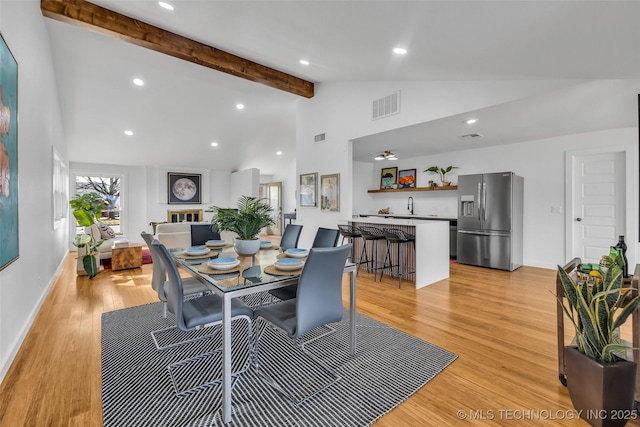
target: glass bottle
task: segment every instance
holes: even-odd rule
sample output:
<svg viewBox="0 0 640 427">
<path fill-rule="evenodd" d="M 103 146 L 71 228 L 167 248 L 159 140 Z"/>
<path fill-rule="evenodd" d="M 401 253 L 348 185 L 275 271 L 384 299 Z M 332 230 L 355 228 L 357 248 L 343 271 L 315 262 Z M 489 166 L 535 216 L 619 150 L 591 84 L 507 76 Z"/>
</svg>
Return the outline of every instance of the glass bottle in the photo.
<svg viewBox="0 0 640 427">
<path fill-rule="evenodd" d="M 623 277 L 628 277 L 628 262 L 626 254 L 627 248 L 627 246 L 624 240 L 624 236 L 620 235 L 618 243 L 615 246 L 615 248 L 620 250 L 622 257 L 624 262 Z"/>
</svg>

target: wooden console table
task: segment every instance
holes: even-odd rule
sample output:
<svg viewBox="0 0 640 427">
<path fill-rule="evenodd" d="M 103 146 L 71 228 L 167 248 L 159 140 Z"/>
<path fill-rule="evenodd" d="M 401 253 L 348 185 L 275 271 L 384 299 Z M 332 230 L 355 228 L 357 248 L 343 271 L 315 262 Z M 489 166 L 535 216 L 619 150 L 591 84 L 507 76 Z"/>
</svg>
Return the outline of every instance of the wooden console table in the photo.
<svg viewBox="0 0 640 427">
<path fill-rule="evenodd" d="M 141 267 L 142 263 L 142 245 L 138 244 L 129 243 L 128 246 L 118 247 L 112 247 L 112 257 L 111 264 L 114 271 Z"/>
<path fill-rule="evenodd" d="M 558 367 L 559 379 L 562 384 L 566 386 L 567 382 L 565 374 L 564 345 L 565 347 L 564 332 L 564 313 L 561 301 L 564 296 L 564 290 L 558 273 L 556 275 L 556 294 L 559 298 L 557 302 L 557 328 L 558 360 Z M 640 309 L 633 312 L 631 317 L 632 325 L 632 331 L 633 361 L 640 364 Z M 640 287 L 640 264 L 637 264 L 633 275 L 630 279 L 626 279 L 623 286 L 632 288 L 629 298 L 634 298 L 638 294 Z M 575 271 L 581 263 L 581 258 L 574 258 L 562 268 L 569 274 Z M 638 369 L 636 375 L 636 390 L 634 398 L 636 402 L 640 402 L 640 369 Z"/>
</svg>

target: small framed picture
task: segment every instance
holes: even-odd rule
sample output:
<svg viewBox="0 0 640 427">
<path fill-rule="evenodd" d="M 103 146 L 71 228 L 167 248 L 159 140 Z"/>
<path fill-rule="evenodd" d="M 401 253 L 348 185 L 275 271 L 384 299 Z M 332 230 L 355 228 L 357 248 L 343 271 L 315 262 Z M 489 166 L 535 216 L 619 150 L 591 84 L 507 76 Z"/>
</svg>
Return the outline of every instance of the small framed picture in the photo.
<svg viewBox="0 0 640 427">
<path fill-rule="evenodd" d="M 397 187 L 397 179 L 398 171 L 397 167 L 393 167 L 389 168 L 383 168 L 381 171 L 381 180 L 380 189 L 389 189 Z"/>
<path fill-rule="evenodd" d="M 340 205 L 340 179 L 339 174 L 321 175 L 321 191 L 320 189 L 321 197 L 321 209 L 327 211 L 339 211 Z"/>
<path fill-rule="evenodd" d="M 398 171 L 398 188 L 416 188 L 416 169 L 406 169 Z"/>
<path fill-rule="evenodd" d="M 301 207 L 317 207 L 317 173 L 309 173 L 300 175 L 299 190 L 299 196 L 300 200 L 299 202 Z"/>
<path fill-rule="evenodd" d="M 201 174 L 189 174 L 168 172 L 168 204 L 201 204 Z"/>
</svg>

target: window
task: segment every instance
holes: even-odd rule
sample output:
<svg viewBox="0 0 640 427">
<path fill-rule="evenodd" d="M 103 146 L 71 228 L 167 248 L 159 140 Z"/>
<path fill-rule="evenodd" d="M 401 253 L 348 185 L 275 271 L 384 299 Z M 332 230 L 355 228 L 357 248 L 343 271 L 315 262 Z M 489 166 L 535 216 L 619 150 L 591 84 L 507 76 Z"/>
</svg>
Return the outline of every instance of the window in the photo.
<svg viewBox="0 0 640 427">
<path fill-rule="evenodd" d="M 119 176 L 94 175 L 90 176 L 86 175 L 76 175 L 75 190 L 76 194 L 82 194 L 94 192 L 103 197 L 105 203 L 105 207 L 101 216 L 100 221 L 109 226 L 119 235 L 121 232 L 122 209 L 121 202 L 121 196 L 122 178 Z"/>
<path fill-rule="evenodd" d="M 55 230 L 67 219 L 68 211 L 68 171 L 66 165 L 54 148 L 53 151 L 53 175 L 52 179 L 53 203 L 53 226 Z"/>
</svg>

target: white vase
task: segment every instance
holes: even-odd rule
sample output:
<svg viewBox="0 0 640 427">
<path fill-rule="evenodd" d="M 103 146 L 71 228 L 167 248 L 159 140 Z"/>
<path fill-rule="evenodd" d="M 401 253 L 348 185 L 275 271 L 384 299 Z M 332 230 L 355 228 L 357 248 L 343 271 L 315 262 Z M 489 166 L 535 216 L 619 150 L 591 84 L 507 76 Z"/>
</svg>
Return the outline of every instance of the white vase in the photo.
<svg viewBox="0 0 640 427">
<path fill-rule="evenodd" d="M 255 255 L 260 249 L 260 239 L 250 240 L 246 240 L 234 239 L 234 247 L 236 251 L 239 255 L 249 256 L 250 255 Z"/>
</svg>

